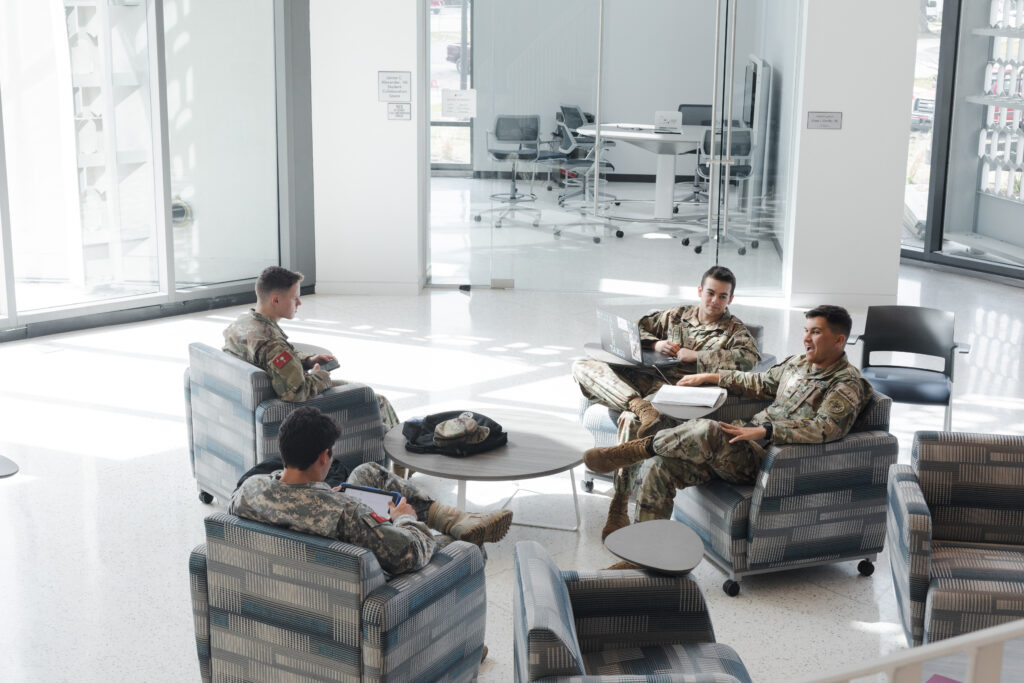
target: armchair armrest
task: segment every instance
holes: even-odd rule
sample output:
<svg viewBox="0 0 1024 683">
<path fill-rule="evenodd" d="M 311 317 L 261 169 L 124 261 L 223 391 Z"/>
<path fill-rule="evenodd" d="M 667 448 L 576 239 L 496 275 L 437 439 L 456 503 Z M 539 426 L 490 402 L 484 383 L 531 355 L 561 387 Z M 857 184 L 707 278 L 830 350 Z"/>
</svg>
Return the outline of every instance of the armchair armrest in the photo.
<svg viewBox="0 0 1024 683">
<path fill-rule="evenodd" d="M 714 632 L 703 594 L 697 584 L 687 576 L 656 575 L 636 570 L 604 570 L 586 572 L 560 571 L 569 594 L 580 650 L 584 652 L 667 643 L 715 642 Z"/>
<path fill-rule="evenodd" d="M 406 672 L 401 678 L 434 679 L 463 660 L 466 666 L 479 666 L 486 623 L 486 597 L 483 556 L 478 546 L 458 540 L 439 550 L 426 566 L 417 571 L 397 576 L 368 595 L 362 607 L 362 623 L 364 680 L 378 680 Z"/>
<path fill-rule="evenodd" d="M 846 437 L 830 443 L 773 445 L 767 451 L 755 483 L 748 527 L 748 561 L 751 569 L 769 568 L 784 563 L 864 555 L 880 551 L 884 545 L 886 510 L 886 484 L 889 466 L 895 463 L 898 453 L 898 440 L 887 431 L 850 432 Z"/>
<path fill-rule="evenodd" d="M 211 656 L 211 647 L 209 625 L 209 606 L 207 576 L 207 557 L 205 544 L 200 544 L 192 550 L 189 560 L 190 585 L 196 644 L 201 676 L 204 682 L 209 683 L 212 679 Z"/>
<path fill-rule="evenodd" d="M 908 642 L 913 645 L 920 644 L 923 639 L 923 625 L 925 606 L 929 583 L 932 530 L 932 518 L 916 475 L 911 466 L 895 464 L 889 468 L 888 495 L 889 511 L 887 529 L 890 561 L 897 600 Z"/>
<path fill-rule="evenodd" d="M 969 354 L 971 349 L 971 345 L 967 343 L 958 342 L 954 342 L 954 348 L 957 353 L 964 354 Z"/>
<path fill-rule="evenodd" d="M 851 334 L 847 340 L 846 345 L 855 345 L 860 339 L 862 335 L 858 334 Z"/>
</svg>

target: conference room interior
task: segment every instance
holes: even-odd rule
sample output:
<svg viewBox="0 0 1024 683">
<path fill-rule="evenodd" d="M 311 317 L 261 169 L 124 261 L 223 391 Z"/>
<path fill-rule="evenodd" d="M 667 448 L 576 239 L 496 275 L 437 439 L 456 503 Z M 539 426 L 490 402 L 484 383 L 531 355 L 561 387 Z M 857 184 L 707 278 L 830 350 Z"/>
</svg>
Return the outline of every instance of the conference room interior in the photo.
<svg viewBox="0 0 1024 683">
<path fill-rule="evenodd" d="M 164 0 L 167 41 L 169 218 L 186 215 L 160 247 L 157 232 L 133 240 L 127 257 L 160 267 L 118 282 L 103 267 L 89 288 L 46 277 L 16 282 L 23 323 L 55 333 L 3 338 L 0 451 L 22 469 L 0 482 L 0 579 L 8 588 L 0 624 L 0 680 L 194 680 L 198 675 L 187 566 L 189 551 L 204 540 L 203 519 L 226 503 L 200 504 L 189 463 L 181 382 L 191 341 L 220 346 L 222 329 L 249 305 L 253 274 L 270 261 L 308 271 L 310 288 L 296 319 L 282 325 L 293 340 L 328 347 L 343 359 L 336 376 L 367 383 L 391 399 L 402 418 L 455 408 L 533 410 L 575 422 L 579 395 L 568 370 L 597 332 L 593 311 L 602 306 L 630 315 L 696 298 L 697 277 L 716 262 L 733 269 L 741 282 L 733 312 L 766 328 L 765 350 L 781 358 L 799 352 L 804 306 L 786 298 L 793 256 L 795 138 L 798 134 L 801 0 L 743 1 L 736 23 L 731 113 L 719 117 L 744 129 L 747 69 L 752 57 L 771 68 L 771 101 L 764 105 L 761 178 L 729 185 L 728 230 L 758 230 L 758 247 L 712 241 L 699 253 L 681 241 L 707 235 L 708 203 L 688 202 L 697 154 L 680 155 L 676 163 L 678 212 L 669 221 L 644 221 L 653 209 L 655 154 L 623 142 L 598 153 L 616 168 L 597 189 L 624 201 L 557 204 L 561 186 L 548 190 L 546 171 L 525 163 L 517 184 L 535 193 L 540 216 L 493 224 L 510 183 L 508 165 L 489 158 L 487 136 L 498 114 L 538 114 L 544 138 L 553 136 L 560 104 L 578 105 L 608 123 L 653 124 L 655 113 L 689 103 L 711 104 L 716 83 L 724 89 L 730 70 L 715 67 L 714 3 L 691 0 L 605 0 L 602 13 L 588 0 L 473 1 L 467 45 L 476 45 L 469 68 L 448 60 L 448 45 L 461 42 L 462 3 L 451 0 L 421 22 L 447 35 L 424 46 L 430 120 L 429 141 L 422 222 L 424 287 L 368 290 L 365 280 L 339 292 L 336 255 L 346 250 L 384 272 L 388 259 L 365 244 L 379 228 L 396 252 L 415 237 L 396 239 L 374 220 L 393 208 L 395 191 L 412 204 L 405 161 L 361 155 L 370 175 L 349 158 L 345 200 L 359 206 L 358 193 L 372 197 L 365 215 L 318 214 L 318 230 L 287 229 L 287 210 L 312 223 L 313 188 L 274 192 L 288 162 L 273 137 L 289 124 L 274 115 L 274 31 L 284 2 L 261 1 L 262 13 L 219 12 L 215 22 L 198 3 Z M 718 640 L 736 648 L 755 681 L 796 680 L 871 661 L 906 648 L 885 550 L 872 577 L 859 576 L 854 562 L 748 577 L 737 599 L 722 593 L 723 573 L 705 560 L 691 574 L 706 596 Z M 955 431 L 1024 434 L 1020 357 L 1024 357 L 1024 298 L 1020 284 L 903 260 L 887 302 L 941 308 L 956 313 L 958 340 L 972 345 L 971 354 L 959 358 L 952 402 Z M 517 540 L 540 540 L 563 569 L 601 569 L 618 560 L 599 542 L 612 486 L 599 479 L 593 492 L 579 491 L 583 525 L 578 533 L 514 526 L 505 541 L 487 546 L 487 658 L 480 670 L 481 681 L 512 680 L 512 553 Z M 210 103 L 210 81 L 191 81 L 197 65 L 216 62 L 228 78 L 231 52 L 252 54 L 260 75 L 240 84 L 247 107 L 239 135 L 223 135 L 196 122 L 226 113 Z M 520 519 L 567 519 L 573 507 L 568 473 L 523 483 L 511 506 Z M 899 463 L 909 463 L 914 431 L 942 428 L 942 408 L 895 404 L 890 428 L 900 441 Z M 133 297 L 159 295 L 161 268 L 177 276 L 162 313 L 188 312 L 152 320 L 132 316 Z M 441 89 L 475 89 L 476 117 L 446 121 L 439 114 Z M 469 508 L 500 505 L 520 483 L 470 483 Z M 455 502 L 456 482 L 414 475 L 439 500 Z M 216 37 L 222 31 L 238 39 L 197 56 L 176 48 Z M 64 317 L 93 304 L 91 328 L 65 331 Z M 310 171 L 320 203 L 338 178 Z M 387 14 L 368 6 L 350 9 L 354 25 Z M 132 209 L 163 209 L 158 193 L 133 198 Z M 336 117 L 321 91 L 314 93 L 314 116 Z M 365 70 L 371 83 L 392 62 L 376 56 Z M 854 332 L 863 328 L 867 306 L 853 301 Z M 12 196 L 39 175 L 6 179 Z M 3 134 L 15 135 L 6 92 Z M 351 155 L 352 139 L 329 148 L 334 156 Z M 722 210 L 712 213 L 712 234 L 722 237 Z M 361 47 L 368 54 L 387 30 L 379 29 Z M 232 227 L 222 233 L 203 233 L 218 220 Z M 39 205 L 61 205 L 40 188 Z M 244 15 L 245 32 L 225 28 Z M 210 144 L 236 145 L 203 155 Z M 60 241 L 39 230 L 38 243 Z M 385 145 L 387 129 L 372 130 Z"/>
</svg>

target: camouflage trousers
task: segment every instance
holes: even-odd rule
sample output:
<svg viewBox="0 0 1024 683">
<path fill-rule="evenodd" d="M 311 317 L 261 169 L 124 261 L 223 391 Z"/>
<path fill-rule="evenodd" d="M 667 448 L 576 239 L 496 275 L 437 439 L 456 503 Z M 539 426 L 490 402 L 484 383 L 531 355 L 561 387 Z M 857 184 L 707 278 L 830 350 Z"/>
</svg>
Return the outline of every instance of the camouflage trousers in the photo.
<svg viewBox="0 0 1024 683">
<path fill-rule="evenodd" d="M 644 397 L 657 391 L 666 382 L 654 372 L 640 368 L 614 367 L 604 362 L 591 359 L 578 359 L 573 363 L 571 371 L 574 379 L 579 385 L 584 396 L 610 408 L 627 412 L 629 400 Z"/>
<path fill-rule="evenodd" d="M 375 393 L 381 415 L 381 419 L 387 430 L 389 430 L 401 422 L 398 418 L 389 400 L 379 393 Z M 344 380 L 332 380 L 332 386 L 341 386 L 351 383 Z"/>
<path fill-rule="evenodd" d="M 684 422 L 676 427 L 659 431 L 654 437 L 653 448 L 655 455 L 642 462 L 641 481 L 637 498 L 636 522 L 671 518 L 677 489 L 704 484 L 716 477 L 735 484 L 751 484 L 759 471 L 764 451 L 759 444 L 749 441 L 729 443 L 730 436 L 723 431 L 717 421 L 706 419 L 695 419 Z M 734 424 L 743 425 L 744 421 L 735 421 Z"/>
</svg>

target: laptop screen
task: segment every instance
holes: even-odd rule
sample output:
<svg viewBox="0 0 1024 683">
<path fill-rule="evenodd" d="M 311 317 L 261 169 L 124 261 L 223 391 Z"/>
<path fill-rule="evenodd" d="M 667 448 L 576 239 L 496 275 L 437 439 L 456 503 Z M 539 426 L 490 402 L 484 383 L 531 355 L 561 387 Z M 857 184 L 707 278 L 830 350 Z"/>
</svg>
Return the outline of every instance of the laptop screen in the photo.
<svg viewBox="0 0 1024 683">
<path fill-rule="evenodd" d="M 610 312 L 598 309 L 597 314 L 602 349 L 620 358 L 638 363 L 642 363 L 643 358 L 638 323 Z"/>
</svg>

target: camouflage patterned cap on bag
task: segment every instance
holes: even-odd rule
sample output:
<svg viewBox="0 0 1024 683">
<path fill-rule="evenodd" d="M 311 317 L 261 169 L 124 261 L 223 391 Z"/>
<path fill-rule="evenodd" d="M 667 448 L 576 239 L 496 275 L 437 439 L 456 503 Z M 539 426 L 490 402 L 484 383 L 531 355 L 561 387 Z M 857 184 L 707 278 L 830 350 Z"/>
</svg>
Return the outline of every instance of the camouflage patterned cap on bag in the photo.
<svg viewBox="0 0 1024 683">
<path fill-rule="evenodd" d="M 490 431 L 488 427 L 478 425 L 471 412 L 467 411 L 454 418 L 439 423 L 434 430 L 434 442 L 437 446 L 446 447 L 460 445 L 477 444 L 487 439 Z"/>
</svg>

